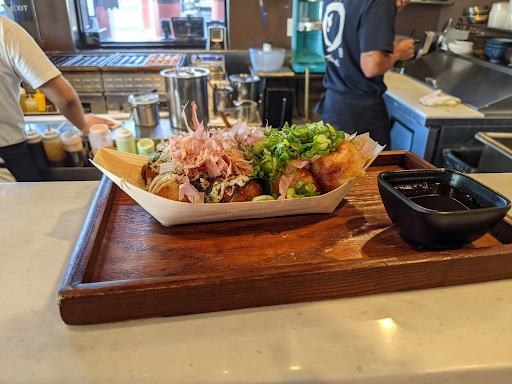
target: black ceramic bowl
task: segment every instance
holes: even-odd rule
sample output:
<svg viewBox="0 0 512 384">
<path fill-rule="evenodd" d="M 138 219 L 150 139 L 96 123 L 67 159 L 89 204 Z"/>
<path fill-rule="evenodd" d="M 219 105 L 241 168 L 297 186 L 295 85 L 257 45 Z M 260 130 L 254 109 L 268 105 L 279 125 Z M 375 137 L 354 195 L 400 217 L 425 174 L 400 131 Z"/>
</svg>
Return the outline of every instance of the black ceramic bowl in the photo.
<svg viewBox="0 0 512 384">
<path fill-rule="evenodd" d="M 483 236 L 504 218 L 511 206 L 511 202 L 507 198 L 460 172 L 446 169 L 427 169 L 423 170 L 411 170 L 389 171 L 379 174 L 378 179 L 379 191 L 387 213 L 402 237 L 418 243 L 428 248 L 443 249 L 456 248 L 474 241 Z"/>
</svg>

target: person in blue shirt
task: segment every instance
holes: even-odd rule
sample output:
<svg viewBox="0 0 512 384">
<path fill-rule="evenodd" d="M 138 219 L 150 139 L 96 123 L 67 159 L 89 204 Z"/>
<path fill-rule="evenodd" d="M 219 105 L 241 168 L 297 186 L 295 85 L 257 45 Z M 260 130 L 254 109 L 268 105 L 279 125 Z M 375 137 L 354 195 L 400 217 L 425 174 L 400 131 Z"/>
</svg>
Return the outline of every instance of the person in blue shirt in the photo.
<svg viewBox="0 0 512 384">
<path fill-rule="evenodd" d="M 395 42 L 395 17 L 397 12 L 411 1 L 409 0 L 326 0 L 322 25 L 324 51 L 327 65 L 323 84 L 327 91 L 320 100 L 315 109 L 325 123 L 329 123 L 338 130 L 342 130 L 348 133 L 362 133 L 369 132 L 372 138 L 382 144 L 390 144 L 390 121 L 382 94 L 387 90 L 383 80 L 383 74 L 394 66 L 397 61 L 411 59 L 414 54 L 414 43 L 412 39 Z"/>
</svg>

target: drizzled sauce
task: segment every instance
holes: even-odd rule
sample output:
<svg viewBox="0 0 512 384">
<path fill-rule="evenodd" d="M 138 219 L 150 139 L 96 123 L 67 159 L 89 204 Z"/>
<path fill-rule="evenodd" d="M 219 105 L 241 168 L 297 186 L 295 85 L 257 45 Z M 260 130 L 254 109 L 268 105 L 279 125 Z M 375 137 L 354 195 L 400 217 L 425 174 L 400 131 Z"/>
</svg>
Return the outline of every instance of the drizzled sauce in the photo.
<svg viewBox="0 0 512 384">
<path fill-rule="evenodd" d="M 484 208 L 470 196 L 458 189 L 445 184 L 435 183 L 430 184 L 426 182 L 396 186 L 395 188 L 399 191 L 411 201 L 424 208 L 444 212 L 448 212 L 461 211 L 482 208 Z"/>
</svg>

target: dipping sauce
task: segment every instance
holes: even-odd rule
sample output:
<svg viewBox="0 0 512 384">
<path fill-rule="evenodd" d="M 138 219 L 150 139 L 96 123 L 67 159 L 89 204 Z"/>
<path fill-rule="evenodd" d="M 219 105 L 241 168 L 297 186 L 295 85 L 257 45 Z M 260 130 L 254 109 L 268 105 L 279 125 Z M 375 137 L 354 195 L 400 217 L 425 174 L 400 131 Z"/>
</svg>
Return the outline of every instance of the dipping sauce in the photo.
<svg viewBox="0 0 512 384">
<path fill-rule="evenodd" d="M 428 184 L 430 183 L 422 182 L 424 183 L 410 184 L 394 187 L 411 201 L 420 206 L 427 209 L 443 212 L 450 212 L 484 208 L 470 196 L 458 189 L 448 185 L 437 183 Z"/>
</svg>

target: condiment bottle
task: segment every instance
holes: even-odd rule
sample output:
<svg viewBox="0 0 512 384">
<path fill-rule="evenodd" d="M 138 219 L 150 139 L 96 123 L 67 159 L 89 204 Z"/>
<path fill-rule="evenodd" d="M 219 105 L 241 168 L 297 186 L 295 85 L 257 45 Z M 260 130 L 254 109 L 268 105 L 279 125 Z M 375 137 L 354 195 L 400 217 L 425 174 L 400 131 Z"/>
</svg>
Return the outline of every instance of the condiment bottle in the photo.
<svg viewBox="0 0 512 384">
<path fill-rule="evenodd" d="M 24 88 L 22 87 L 20 87 L 20 98 L 19 102 L 21 107 L 23 111 L 23 112 L 27 112 L 27 111 L 26 107 L 25 102 L 27 98 L 26 92 Z"/>
<path fill-rule="evenodd" d="M 106 124 L 96 124 L 90 127 L 89 136 L 88 134 L 92 154 L 95 155 L 100 147 L 102 147 L 114 149 L 114 143 L 111 136 L 111 132 Z"/>
<path fill-rule="evenodd" d="M 29 94 L 26 99 L 25 102 L 26 112 L 38 112 L 38 106 L 36 100 Z"/>
<path fill-rule="evenodd" d="M 144 138 L 146 139 L 140 139 L 137 143 L 137 151 L 139 155 L 141 155 L 150 157 L 154 154 L 155 150 L 155 144 L 153 140 L 148 138 Z"/>
<path fill-rule="evenodd" d="M 50 162 L 50 167 L 63 167 L 67 165 L 66 159 L 67 155 L 60 137 L 59 131 L 48 126 L 48 129 L 43 132 L 43 143 L 46 154 Z"/>
<path fill-rule="evenodd" d="M 45 112 L 46 110 L 46 99 L 45 95 L 40 92 L 38 88 L 34 96 L 34 100 L 35 99 L 37 104 L 37 108 L 39 112 Z"/>
<path fill-rule="evenodd" d="M 137 149 L 135 140 L 130 130 L 123 127 L 116 130 L 115 134 L 116 140 L 116 146 L 119 151 L 124 152 L 130 153 L 137 154 Z"/>
<path fill-rule="evenodd" d="M 82 167 L 85 165 L 86 157 L 82 140 L 80 132 L 77 130 L 72 130 L 61 133 L 60 135 L 64 148 L 67 153 L 68 162 L 69 162 L 71 166 L 78 167 Z"/>
<path fill-rule="evenodd" d="M 42 135 L 39 130 L 35 130 L 31 128 L 26 132 L 27 138 L 27 145 L 30 156 L 32 160 L 35 164 L 38 169 L 44 169 L 48 167 L 48 159 L 46 155 L 45 150 L 42 139 Z"/>
</svg>

